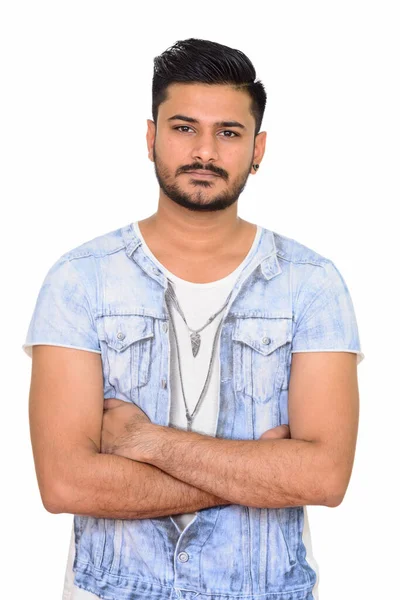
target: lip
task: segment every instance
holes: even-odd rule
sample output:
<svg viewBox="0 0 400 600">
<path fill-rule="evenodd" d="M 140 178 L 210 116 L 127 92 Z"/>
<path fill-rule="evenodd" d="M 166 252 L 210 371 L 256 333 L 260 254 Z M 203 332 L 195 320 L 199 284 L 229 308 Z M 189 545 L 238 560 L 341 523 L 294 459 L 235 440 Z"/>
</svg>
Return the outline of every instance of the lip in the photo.
<svg viewBox="0 0 400 600">
<path fill-rule="evenodd" d="M 190 174 L 193 176 L 204 177 L 208 178 L 213 177 L 219 177 L 219 176 L 213 173 L 209 172 L 202 170 L 204 171 L 199 170 L 201 171 L 187 171 L 186 174 Z"/>
</svg>

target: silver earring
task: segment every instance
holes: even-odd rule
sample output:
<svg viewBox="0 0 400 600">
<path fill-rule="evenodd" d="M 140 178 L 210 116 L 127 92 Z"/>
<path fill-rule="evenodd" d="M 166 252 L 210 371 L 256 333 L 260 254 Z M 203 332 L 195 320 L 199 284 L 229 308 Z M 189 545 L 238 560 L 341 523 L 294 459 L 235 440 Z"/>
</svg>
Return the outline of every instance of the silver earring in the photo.
<svg viewBox="0 0 400 600">
<path fill-rule="evenodd" d="M 259 164 L 253 164 L 253 168 L 256 170 L 258 170 L 259 166 Z"/>
</svg>

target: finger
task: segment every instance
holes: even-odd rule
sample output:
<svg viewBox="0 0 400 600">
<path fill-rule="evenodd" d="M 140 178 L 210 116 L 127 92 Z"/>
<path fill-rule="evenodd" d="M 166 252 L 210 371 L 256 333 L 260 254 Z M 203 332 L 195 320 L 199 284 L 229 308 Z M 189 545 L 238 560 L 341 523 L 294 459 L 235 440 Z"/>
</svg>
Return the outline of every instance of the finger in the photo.
<svg viewBox="0 0 400 600">
<path fill-rule="evenodd" d="M 113 398 L 106 398 L 108 399 L 104 399 L 103 407 L 108 410 L 123 405 L 121 404 L 126 404 L 125 402 L 119 399 Z"/>
<path fill-rule="evenodd" d="M 281 425 L 266 431 L 260 437 L 260 439 L 275 439 L 282 438 L 280 439 L 290 438 L 290 430 L 288 426 L 289 425 L 282 424 L 284 425 Z"/>
</svg>

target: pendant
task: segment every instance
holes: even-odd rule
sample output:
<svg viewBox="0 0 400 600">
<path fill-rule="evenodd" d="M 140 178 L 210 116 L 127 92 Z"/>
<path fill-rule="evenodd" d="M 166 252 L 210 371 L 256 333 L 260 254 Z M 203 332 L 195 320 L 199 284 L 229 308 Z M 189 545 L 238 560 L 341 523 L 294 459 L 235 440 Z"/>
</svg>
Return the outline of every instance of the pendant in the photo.
<svg viewBox="0 0 400 600">
<path fill-rule="evenodd" d="M 191 334 L 190 335 L 193 356 L 196 357 L 200 348 L 201 338 L 199 333 L 196 332 Z"/>
<path fill-rule="evenodd" d="M 189 415 L 187 411 L 186 413 L 187 423 L 187 431 L 192 431 L 192 427 L 193 415 Z"/>
</svg>

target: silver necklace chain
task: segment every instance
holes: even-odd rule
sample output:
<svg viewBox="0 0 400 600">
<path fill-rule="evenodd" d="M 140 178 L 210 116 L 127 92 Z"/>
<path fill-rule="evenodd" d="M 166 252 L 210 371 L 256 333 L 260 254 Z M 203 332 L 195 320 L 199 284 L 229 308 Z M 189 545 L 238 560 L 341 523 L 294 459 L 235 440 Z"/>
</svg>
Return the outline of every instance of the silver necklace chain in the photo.
<svg viewBox="0 0 400 600">
<path fill-rule="evenodd" d="M 214 336 L 212 351 L 207 374 L 204 385 L 194 410 L 191 415 L 188 409 L 184 389 L 182 375 L 178 338 L 176 332 L 172 316 L 168 303 L 166 303 L 170 317 L 170 321 L 172 325 L 172 329 L 176 344 L 178 368 L 182 393 L 185 406 L 185 410 L 187 423 L 187 430 L 191 432 L 194 418 L 198 411 L 201 403 L 204 398 L 209 383 L 212 365 L 215 357 L 216 344 L 219 332 L 223 322 L 222 318 Z M 169 298 L 174 299 L 174 303 L 179 313 L 182 317 L 187 327 L 188 327 L 182 311 L 176 298 L 170 293 L 165 293 Z M 232 290 L 223 307 L 218 312 L 213 315 L 212 320 L 216 317 L 227 304 L 232 293 Z M 208 325 L 210 321 L 205 324 Z"/>
<path fill-rule="evenodd" d="M 168 286 L 166 294 L 173 302 L 176 308 L 183 320 L 187 328 L 191 332 L 190 337 L 192 349 L 192 353 L 195 358 L 198 353 L 200 348 L 201 340 L 200 332 L 212 322 L 221 312 L 226 306 L 229 300 L 231 293 L 223 305 L 217 312 L 210 316 L 206 323 L 200 328 L 196 330 L 189 327 L 185 317 L 176 297 L 175 292 L 172 286 Z"/>
</svg>

